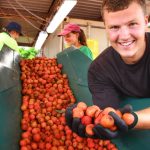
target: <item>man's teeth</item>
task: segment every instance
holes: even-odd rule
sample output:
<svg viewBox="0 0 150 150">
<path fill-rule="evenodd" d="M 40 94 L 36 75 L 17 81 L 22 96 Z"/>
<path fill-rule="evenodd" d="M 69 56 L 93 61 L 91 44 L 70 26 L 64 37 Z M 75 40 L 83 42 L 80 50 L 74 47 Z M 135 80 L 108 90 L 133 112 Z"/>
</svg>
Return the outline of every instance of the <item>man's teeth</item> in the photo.
<svg viewBox="0 0 150 150">
<path fill-rule="evenodd" d="M 124 43 L 119 43 L 124 46 L 129 46 L 132 42 L 128 42 Z"/>
</svg>

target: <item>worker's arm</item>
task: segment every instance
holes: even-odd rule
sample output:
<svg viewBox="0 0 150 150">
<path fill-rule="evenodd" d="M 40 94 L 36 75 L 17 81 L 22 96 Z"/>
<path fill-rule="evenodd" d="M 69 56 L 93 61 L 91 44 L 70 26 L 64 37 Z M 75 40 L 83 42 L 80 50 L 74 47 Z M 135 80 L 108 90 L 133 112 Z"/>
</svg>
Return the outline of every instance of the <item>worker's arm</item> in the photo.
<svg viewBox="0 0 150 150">
<path fill-rule="evenodd" d="M 4 45 L 5 35 L 4 33 L 0 33 L 0 51 L 1 51 Z"/>
<path fill-rule="evenodd" d="M 11 48 L 12 49 L 18 52 L 19 54 L 19 47 L 16 41 L 17 40 L 15 40 L 8 35 L 8 34 L 4 32 L 0 34 L 0 42 L 1 40 L 0 44 L 1 42 L 0 46 L 0 50 L 1 50 L 4 44 Z"/>
<path fill-rule="evenodd" d="M 135 127 L 133 128 L 136 129 L 150 129 L 150 108 L 148 108 L 135 112 L 136 113 L 138 117 L 138 121 Z"/>
</svg>

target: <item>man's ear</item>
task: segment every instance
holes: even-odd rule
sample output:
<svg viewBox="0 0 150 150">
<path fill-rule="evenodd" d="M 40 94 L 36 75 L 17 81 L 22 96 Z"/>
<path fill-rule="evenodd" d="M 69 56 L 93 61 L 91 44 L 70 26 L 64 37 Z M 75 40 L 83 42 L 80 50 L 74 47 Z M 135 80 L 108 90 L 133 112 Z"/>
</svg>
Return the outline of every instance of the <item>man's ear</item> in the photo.
<svg viewBox="0 0 150 150">
<path fill-rule="evenodd" d="M 147 14 L 145 17 L 145 21 L 146 27 L 148 25 L 148 21 L 149 17 Z"/>
<path fill-rule="evenodd" d="M 145 17 L 145 29 L 147 33 L 148 27 L 148 22 L 149 16 L 147 14 Z"/>
</svg>

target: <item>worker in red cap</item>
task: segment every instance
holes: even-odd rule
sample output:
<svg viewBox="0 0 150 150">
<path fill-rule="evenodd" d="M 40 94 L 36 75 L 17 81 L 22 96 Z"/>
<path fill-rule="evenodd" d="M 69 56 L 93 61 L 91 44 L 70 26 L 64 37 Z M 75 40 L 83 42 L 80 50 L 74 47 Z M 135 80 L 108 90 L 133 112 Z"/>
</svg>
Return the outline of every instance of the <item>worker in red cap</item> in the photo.
<svg viewBox="0 0 150 150">
<path fill-rule="evenodd" d="M 5 45 L 12 49 L 13 50 L 17 51 L 19 54 L 19 49 L 18 45 L 16 41 L 19 37 L 21 34 L 22 36 L 22 29 L 21 25 L 16 22 L 11 22 L 7 25 L 6 26 L 0 34 L 0 40 L 1 38 L 0 43 L 0 51 L 1 51 L 4 45 Z"/>
<path fill-rule="evenodd" d="M 88 48 L 86 40 L 86 37 L 83 30 L 76 24 L 72 23 L 68 23 L 67 26 L 66 24 L 62 32 L 57 35 L 59 36 L 63 36 L 66 43 L 70 46 L 72 46 L 78 49 L 88 57 L 92 60 L 93 60 L 93 58 L 91 50 Z"/>
</svg>

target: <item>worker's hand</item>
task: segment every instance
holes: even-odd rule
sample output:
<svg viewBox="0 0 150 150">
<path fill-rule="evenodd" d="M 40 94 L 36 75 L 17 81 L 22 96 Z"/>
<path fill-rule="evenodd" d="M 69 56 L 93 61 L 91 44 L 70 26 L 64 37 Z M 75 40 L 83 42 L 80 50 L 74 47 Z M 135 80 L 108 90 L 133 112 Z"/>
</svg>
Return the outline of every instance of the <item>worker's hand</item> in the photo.
<svg viewBox="0 0 150 150">
<path fill-rule="evenodd" d="M 79 118 L 73 118 L 73 109 L 78 105 L 76 104 L 69 106 L 66 110 L 65 116 L 67 125 L 69 126 L 72 131 L 76 133 L 82 137 L 86 137 L 85 134 L 85 126 L 81 124 L 81 119 Z M 81 130 L 79 130 L 80 127 Z"/>
<path fill-rule="evenodd" d="M 93 135 L 88 135 L 86 132 L 86 126 L 81 123 L 81 119 L 79 118 L 73 118 L 73 110 L 77 105 L 78 104 L 74 104 L 66 109 L 66 111 L 65 116 L 67 125 L 69 126 L 71 130 L 79 135 L 79 136 L 84 137 L 96 138 L 103 139 L 112 139 L 117 137 L 120 133 L 121 132 L 127 132 L 129 128 L 130 127 L 126 124 L 124 120 L 120 118 L 117 114 L 113 112 L 109 112 L 109 115 L 113 117 L 115 124 L 117 128 L 117 130 L 113 131 L 107 128 L 105 128 L 101 125 L 100 124 L 94 125 L 93 129 Z M 132 107 L 130 105 L 126 105 L 126 106 L 120 109 L 120 110 L 122 114 L 127 113 L 132 113 Z M 136 120 L 135 122 L 137 122 Z M 135 123 L 134 124 L 135 126 Z"/>
<path fill-rule="evenodd" d="M 114 112 L 110 111 L 112 112 L 107 113 L 114 119 L 114 123 L 117 128 L 117 130 L 113 131 L 107 128 L 105 128 L 99 124 L 95 125 L 95 127 L 93 129 L 95 135 L 100 138 L 104 137 L 106 139 L 111 139 L 116 138 L 119 134 L 121 132 L 127 132 L 128 130 L 128 126 L 123 119 L 119 118 L 121 117 L 119 116 Z M 131 113 L 132 111 L 132 107 L 131 105 L 128 105 L 124 106 L 125 107 L 119 109 L 119 110 L 123 116 L 124 113 Z"/>
<path fill-rule="evenodd" d="M 130 105 L 125 105 L 124 107 L 119 109 L 122 115 L 124 115 L 126 113 L 131 114 L 133 117 L 134 118 L 132 123 L 129 125 L 125 122 L 126 121 L 122 119 L 124 118 L 122 118 L 115 113 L 113 112 L 109 112 L 109 115 L 114 119 L 115 125 L 117 128 L 117 130 L 116 131 L 112 131 L 108 129 L 105 128 L 105 130 L 101 125 L 97 124 L 99 125 L 95 125 L 94 129 L 93 129 L 96 136 L 100 138 L 103 137 L 108 138 L 106 139 L 111 139 L 115 138 L 121 134 L 119 133 L 125 133 L 130 129 L 134 128 L 134 127 L 137 123 L 138 122 L 138 118 L 136 114 L 132 111 L 132 106 Z"/>
<path fill-rule="evenodd" d="M 109 113 L 109 116 L 110 114 L 113 118 L 115 122 L 115 124 L 118 128 L 119 130 L 125 132 L 129 130 L 127 129 L 131 129 L 134 128 L 138 121 L 138 115 L 137 117 L 136 113 L 133 112 L 132 106 L 128 104 L 129 105 L 126 105 L 122 108 L 119 109 L 122 114 L 122 118 L 119 117 L 116 113 L 112 112 Z M 132 118 L 127 118 L 127 117 L 131 117 Z"/>
<path fill-rule="evenodd" d="M 68 107 L 67 108 L 65 113 L 65 117 L 67 125 L 72 129 L 73 115 L 73 110 L 77 105 L 78 104 L 74 104 Z"/>
<path fill-rule="evenodd" d="M 71 106 L 66 109 L 66 111 L 65 116 L 67 125 L 71 128 L 70 129 L 81 137 L 88 137 L 96 139 L 98 138 L 103 139 L 110 139 L 116 137 L 118 135 L 118 131 L 111 131 L 99 125 L 100 126 L 95 126 L 93 129 L 94 135 L 91 135 L 93 136 L 87 134 L 85 130 L 86 126 L 81 123 L 81 119 L 79 118 L 73 118 L 73 109 L 78 105 L 76 104 L 75 104 Z"/>
<path fill-rule="evenodd" d="M 115 122 L 115 124 L 120 131 L 127 132 L 128 130 L 128 126 L 122 118 L 119 118 L 121 117 L 116 114 L 117 113 L 112 112 L 109 112 L 109 115 L 112 116 Z M 129 105 L 125 105 L 124 107 L 118 109 L 121 113 L 123 115 L 126 113 L 132 113 L 133 110 L 131 105 L 127 104 Z"/>
</svg>

